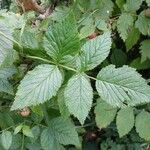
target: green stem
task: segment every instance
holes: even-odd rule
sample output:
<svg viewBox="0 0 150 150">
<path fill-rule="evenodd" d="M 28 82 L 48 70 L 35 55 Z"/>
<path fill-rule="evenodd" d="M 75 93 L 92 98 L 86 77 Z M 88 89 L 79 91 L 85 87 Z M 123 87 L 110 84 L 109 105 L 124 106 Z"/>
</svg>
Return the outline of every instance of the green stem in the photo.
<svg viewBox="0 0 150 150">
<path fill-rule="evenodd" d="M 56 65 L 54 62 L 46 59 L 35 56 L 32 56 L 26 55 L 27 58 L 35 59 L 40 60 L 44 62 Z M 58 64 L 58 66 L 62 67 L 68 70 L 70 70 L 76 72 L 78 71 L 72 68 L 61 64 Z"/>
<path fill-rule="evenodd" d="M 14 127 L 15 126 L 11 126 L 7 128 L 0 131 L 1 134 L 2 132 L 10 129 Z"/>
<path fill-rule="evenodd" d="M 22 134 L 22 141 L 21 150 L 24 150 L 24 134 Z"/>
<path fill-rule="evenodd" d="M 35 56 L 32 56 L 26 55 L 27 58 L 33 59 L 40 60 L 47 63 L 55 64 L 55 63 L 49 60 Z"/>
<path fill-rule="evenodd" d="M 32 56 L 26 55 L 27 58 L 35 59 L 40 60 L 44 62 L 56 65 L 56 63 L 55 63 L 52 61 L 42 58 L 36 56 Z M 57 64 L 57 66 L 62 67 L 63 68 L 77 73 L 78 71 L 73 68 L 60 64 Z M 97 80 L 97 79 L 91 76 L 88 75 L 86 76 L 93 80 Z"/>
<path fill-rule="evenodd" d="M 11 41 L 15 43 L 20 47 L 22 47 L 16 40 L 12 39 L 6 35 L 2 32 L 0 30 L 0 35 L 4 36 L 4 37 L 10 41 Z"/>
<path fill-rule="evenodd" d="M 87 75 L 89 78 L 96 81 L 97 79 L 91 76 Z"/>
<path fill-rule="evenodd" d="M 78 72 L 78 71 L 70 67 L 60 64 L 57 65 L 61 67 L 62 67 L 68 70 L 70 70 L 74 72 Z"/>
</svg>

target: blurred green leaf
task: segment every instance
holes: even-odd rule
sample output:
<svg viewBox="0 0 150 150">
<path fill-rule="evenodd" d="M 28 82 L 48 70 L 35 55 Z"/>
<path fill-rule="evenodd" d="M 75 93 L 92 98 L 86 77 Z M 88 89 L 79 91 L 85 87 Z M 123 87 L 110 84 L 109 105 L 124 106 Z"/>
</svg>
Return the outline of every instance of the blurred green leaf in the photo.
<svg viewBox="0 0 150 150">
<path fill-rule="evenodd" d="M 25 125 L 22 126 L 22 131 L 25 136 L 33 138 L 34 136 L 32 132 L 32 131 L 29 126 Z"/>
<path fill-rule="evenodd" d="M 101 129 L 101 128 L 105 128 L 114 120 L 117 110 L 117 108 L 112 107 L 112 106 L 99 98 L 98 100 L 97 98 L 97 104 L 95 108 L 95 112 L 94 110 L 96 117 L 96 122 L 97 126 Z"/>
<path fill-rule="evenodd" d="M 8 150 L 10 147 L 12 143 L 12 135 L 10 131 L 5 131 L 5 129 L 2 133 L 1 137 L 1 141 L 2 145 L 3 146 L 5 150 Z"/>
<path fill-rule="evenodd" d="M 142 59 L 141 57 L 141 62 L 143 62 L 147 60 L 148 58 L 150 61 L 150 39 L 146 40 L 144 40 L 141 44 L 141 48 L 140 46 L 141 51 Z"/>
</svg>

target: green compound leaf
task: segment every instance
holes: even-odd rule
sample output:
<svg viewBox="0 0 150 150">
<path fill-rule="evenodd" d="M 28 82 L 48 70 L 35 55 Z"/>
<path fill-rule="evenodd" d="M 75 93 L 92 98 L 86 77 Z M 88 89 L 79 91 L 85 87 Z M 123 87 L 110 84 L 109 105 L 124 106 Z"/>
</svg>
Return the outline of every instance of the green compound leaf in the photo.
<svg viewBox="0 0 150 150">
<path fill-rule="evenodd" d="M 133 127 L 134 125 L 134 117 L 133 108 L 129 107 L 125 108 L 124 108 L 119 111 L 117 115 L 116 122 L 119 135 L 121 137 L 129 133 Z"/>
<path fill-rule="evenodd" d="M 65 101 L 70 113 L 74 115 L 74 116 L 78 118 L 81 123 L 82 124 L 83 124 L 92 106 L 93 96 L 93 90 L 89 81 L 85 74 L 78 74 L 74 76 L 69 80 L 69 81 L 65 90 L 64 97 L 65 95 Z"/>
<path fill-rule="evenodd" d="M 134 18 L 130 15 L 132 14 L 126 13 L 122 13 L 118 20 L 117 21 L 117 28 L 120 35 L 120 36 L 123 40 L 124 42 L 126 40 L 130 31 L 129 29 L 133 26 Z"/>
<path fill-rule="evenodd" d="M 116 69 L 114 65 L 109 65 L 101 70 L 98 75 L 97 78 L 96 84 L 96 88 L 101 98 L 113 106 L 124 107 L 125 104 L 133 106 L 143 103 L 147 103 L 150 102 L 150 88 L 147 84 L 145 80 L 141 77 L 141 75 L 136 72 L 136 70 L 127 66 L 124 66 Z"/>
<path fill-rule="evenodd" d="M 143 138 L 148 141 L 150 140 L 150 113 L 145 111 L 141 112 L 141 113 L 137 115 L 136 119 L 136 123 L 135 124 L 136 130 L 141 138 Z"/>
<path fill-rule="evenodd" d="M 5 24 L 5 26 L 6 26 L 10 29 L 12 30 L 17 29 L 23 28 L 22 27 L 25 22 L 25 20 L 23 16 L 25 15 L 18 15 L 12 12 L 8 11 L 5 11 L 1 13 L 0 16 L 1 17 L 0 22 L 1 24 L 1 22 Z"/>
<path fill-rule="evenodd" d="M 148 40 L 144 40 L 141 44 L 141 48 L 140 46 L 141 51 L 142 59 L 141 57 L 141 62 L 143 62 L 147 60 L 147 58 L 150 59 L 150 39 Z"/>
<path fill-rule="evenodd" d="M 57 21 L 58 21 L 58 22 L 63 20 L 63 18 L 64 20 L 66 16 L 67 17 L 70 12 L 70 8 L 65 6 L 58 6 L 58 8 L 57 6 L 51 15 L 52 20 Z"/>
<path fill-rule="evenodd" d="M 126 4 L 124 5 L 124 9 L 127 11 L 132 12 L 136 12 L 140 7 L 143 1 L 144 0 L 135 0 L 137 1 L 133 0 L 127 0 Z"/>
<path fill-rule="evenodd" d="M 48 100 L 55 96 L 62 83 L 62 77 L 61 73 L 57 67 L 58 66 L 50 65 L 40 65 L 31 71 L 29 71 L 22 81 L 18 88 L 18 90 L 16 94 L 15 100 L 11 108 L 11 110 L 21 109 L 27 106 L 34 106 L 43 103 Z"/>
<path fill-rule="evenodd" d="M 12 76 L 12 75 L 16 73 L 16 71 L 15 67 L 6 67 L 4 68 L 0 68 L 0 92 L 5 92 L 11 94 L 13 94 L 13 88 L 11 84 L 9 83 L 8 78 Z"/>
<path fill-rule="evenodd" d="M 138 29 L 134 28 L 132 28 L 130 33 L 129 33 L 127 38 L 125 42 L 126 48 L 128 52 L 138 41 L 140 37 L 140 33 Z"/>
<path fill-rule="evenodd" d="M 51 58 L 58 62 L 59 60 L 59 62 L 63 60 L 65 56 L 72 55 L 74 55 L 73 56 L 79 52 L 80 46 L 80 42 L 77 30 L 75 18 L 71 13 L 67 18 L 60 22 L 55 24 L 54 25 L 49 27 L 44 38 L 44 46 L 45 50 L 49 56 L 53 57 Z"/>
<path fill-rule="evenodd" d="M 104 33 L 105 34 L 99 36 L 92 40 L 87 41 L 82 47 L 81 50 L 81 55 L 80 55 L 78 60 L 77 61 L 77 65 L 79 70 L 85 71 L 90 70 L 94 68 L 103 62 L 109 54 L 110 53 L 111 43 L 111 36 L 110 32 L 108 32 Z"/>
<path fill-rule="evenodd" d="M 53 148 L 55 149 L 57 144 L 58 145 L 60 144 L 67 145 L 71 144 L 73 145 L 80 146 L 78 135 L 76 131 L 74 126 L 69 119 L 65 120 L 63 118 L 59 117 L 60 118 L 56 118 L 52 120 L 51 119 L 50 126 L 50 127 L 46 129 L 44 129 L 41 135 L 41 144 L 44 150 L 51 150 Z"/>
<path fill-rule="evenodd" d="M 3 146 L 5 150 L 8 150 L 10 147 L 12 143 L 12 135 L 10 131 L 3 131 L 1 136 L 1 140 L 2 146 Z"/>
<path fill-rule="evenodd" d="M 95 5 L 97 6 L 97 8 L 99 11 L 98 12 L 101 19 L 107 20 L 112 13 L 114 5 L 112 1 L 110 0 L 101 0 L 97 2 L 99 3 Z"/>
<path fill-rule="evenodd" d="M 96 123 L 99 128 L 105 128 L 114 120 L 117 110 L 118 109 L 114 108 L 109 104 L 99 98 L 97 101 L 97 106 L 95 108 L 95 112 L 94 110 L 96 117 Z"/>
<path fill-rule="evenodd" d="M 4 92 L 12 95 L 14 94 L 12 85 L 9 83 L 7 79 L 0 79 L 0 92 Z"/>
<path fill-rule="evenodd" d="M 55 149 L 56 150 L 62 150 L 61 146 L 57 141 L 56 142 L 52 136 L 52 134 L 50 130 L 46 129 L 42 132 L 41 137 L 41 146 L 43 150 L 51 150 Z"/>
<path fill-rule="evenodd" d="M 139 29 L 140 32 L 144 35 L 149 35 L 150 37 L 150 19 L 149 18 L 145 16 L 145 12 L 143 10 L 143 13 L 142 11 L 138 17 L 138 19 L 135 23 L 135 27 Z"/>
<path fill-rule="evenodd" d="M 9 54 L 13 48 L 13 44 L 12 39 L 13 39 L 12 35 L 11 30 L 4 25 L 5 24 L 0 23 L 0 66 L 1 66 Z"/>
</svg>

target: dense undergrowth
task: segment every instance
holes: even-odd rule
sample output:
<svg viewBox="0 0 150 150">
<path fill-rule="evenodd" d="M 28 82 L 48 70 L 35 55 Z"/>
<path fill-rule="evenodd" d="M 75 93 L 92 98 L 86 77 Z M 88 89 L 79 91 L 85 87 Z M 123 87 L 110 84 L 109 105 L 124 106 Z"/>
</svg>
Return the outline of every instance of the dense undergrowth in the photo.
<svg viewBox="0 0 150 150">
<path fill-rule="evenodd" d="M 62 0 L 43 0 L 39 1 L 31 0 L 0 0 L 0 101 L 0 150 L 79 150 L 150 150 L 150 44 L 150 0 L 70 0 L 66 1 Z"/>
</svg>

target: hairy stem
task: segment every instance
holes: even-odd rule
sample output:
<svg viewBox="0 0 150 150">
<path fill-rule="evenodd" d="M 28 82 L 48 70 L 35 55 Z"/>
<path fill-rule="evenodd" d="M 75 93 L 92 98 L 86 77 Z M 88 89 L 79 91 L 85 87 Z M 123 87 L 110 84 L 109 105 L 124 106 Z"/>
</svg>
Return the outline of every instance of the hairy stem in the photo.
<svg viewBox="0 0 150 150">
<path fill-rule="evenodd" d="M 13 39 L 12 39 L 2 32 L 0 30 L 0 35 L 4 36 L 4 37 L 10 41 L 15 43 L 20 47 L 22 47 L 18 42 Z"/>
<path fill-rule="evenodd" d="M 42 58 L 34 56 L 29 56 L 28 54 L 26 57 L 28 58 L 40 60 L 44 62 L 56 65 L 63 68 L 77 73 L 79 71 L 75 69 L 64 65 L 62 64 L 57 64 L 52 61 Z M 91 76 L 88 75 L 86 76 L 93 80 L 97 80 L 97 79 Z"/>
</svg>

